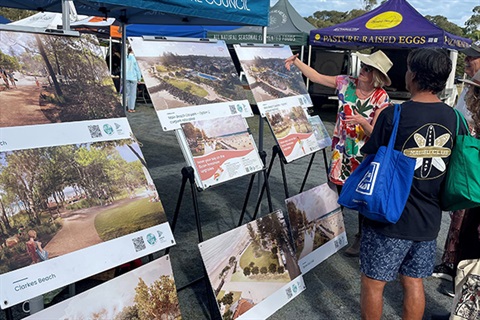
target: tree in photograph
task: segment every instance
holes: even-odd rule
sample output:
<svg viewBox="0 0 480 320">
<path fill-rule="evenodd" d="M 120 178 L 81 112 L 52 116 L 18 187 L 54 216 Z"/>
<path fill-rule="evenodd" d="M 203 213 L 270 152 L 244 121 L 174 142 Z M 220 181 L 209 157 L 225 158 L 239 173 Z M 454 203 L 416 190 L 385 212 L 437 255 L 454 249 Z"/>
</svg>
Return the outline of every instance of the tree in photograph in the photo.
<svg viewBox="0 0 480 320">
<path fill-rule="evenodd" d="M 277 269 L 277 265 L 273 263 L 272 262 L 269 266 L 268 271 L 269 269 L 269 272 L 273 274 L 276 273 Z"/>
<path fill-rule="evenodd" d="M 233 315 L 233 312 L 229 309 L 223 314 L 222 319 L 224 320 L 228 320 L 232 319 Z"/>
<path fill-rule="evenodd" d="M 49 85 L 44 85 L 39 97 L 48 111 L 51 106 L 57 107 L 56 112 L 46 112 L 46 116 L 53 122 L 75 121 L 111 117 L 119 117 L 123 115 L 120 101 L 116 95 L 114 86 L 95 37 L 86 35 L 79 38 L 69 37 L 62 37 L 47 35 L 33 35 L 29 37 L 7 39 L 9 46 L 23 47 L 23 51 L 11 52 L 13 56 L 22 64 L 22 72 L 28 74 L 43 78 Z"/>
<path fill-rule="evenodd" d="M 260 234 L 262 238 L 266 238 L 273 242 L 277 242 L 280 247 L 287 245 L 289 240 L 284 227 L 282 223 L 279 219 L 278 214 L 271 214 L 264 217 L 258 221 L 258 229 Z"/>
<path fill-rule="evenodd" d="M 37 186 L 42 179 L 42 168 L 45 164 L 45 160 L 42 149 L 30 149 L 13 152 L 7 155 L 6 159 L 8 166 L 4 167 L 0 175 L 0 184 L 5 191 L 9 193 L 16 194 L 24 204 L 27 213 L 32 221 L 39 224 L 41 223 L 38 215 L 40 211 L 40 207 L 42 200 L 40 197 L 41 191 Z"/>
<path fill-rule="evenodd" d="M 122 311 L 116 315 L 115 316 L 114 320 L 139 320 L 138 312 L 138 308 L 135 306 L 125 306 Z"/>
<path fill-rule="evenodd" d="M 4 7 L 0 7 L 0 15 L 1 15 L 8 19 L 12 21 L 17 21 L 28 17 L 36 13 L 35 11 L 19 9 L 8 8 Z"/>
<path fill-rule="evenodd" d="M 152 319 L 159 320 L 166 318 L 174 318 L 178 316 L 180 312 L 179 310 L 175 284 L 173 279 L 169 276 L 163 275 L 149 287 L 145 283 L 142 278 L 139 278 L 139 282 L 135 290 L 136 294 L 134 300 L 138 310 L 139 320 L 150 320 Z"/>
<path fill-rule="evenodd" d="M 250 237 L 253 243 L 258 247 L 259 247 L 259 240 L 257 234 L 254 229 L 251 222 L 247 224 L 247 229 Z"/>
<path fill-rule="evenodd" d="M 266 248 L 268 245 L 268 241 L 266 239 L 262 239 L 261 243 L 263 248 Z"/>
<path fill-rule="evenodd" d="M 285 271 L 285 270 L 284 266 L 279 266 L 277 269 L 277 273 L 279 274 L 283 274 Z"/>
<path fill-rule="evenodd" d="M 271 241 L 272 239 L 271 230 L 272 232 L 271 225 L 271 215 L 265 215 L 267 216 L 263 217 L 257 221 L 257 225 L 259 234 L 261 239 L 267 239 Z"/>
<path fill-rule="evenodd" d="M 229 266 L 225 266 L 222 270 L 219 276 L 219 279 L 223 279 L 222 278 L 224 279 L 228 273 L 228 269 L 229 271 L 231 267 Z"/>
<path fill-rule="evenodd" d="M 251 273 L 254 275 L 258 275 L 260 271 L 258 266 L 254 266 L 251 270 Z"/>
<path fill-rule="evenodd" d="M 40 35 L 35 34 L 35 38 L 38 46 L 39 52 L 43 59 L 48 72 L 52 80 L 57 96 L 62 97 L 63 93 L 51 63 L 48 57 L 42 41 L 40 37 Z"/>
<path fill-rule="evenodd" d="M 272 257 L 275 258 L 277 257 L 278 249 L 278 248 L 279 247 L 275 246 L 271 249 Z"/>
<path fill-rule="evenodd" d="M 289 215 L 292 235 L 294 239 L 298 239 L 300 235 L 301 232 L 304 231 L 308 223 L 308 221 L 306 217 L 306 213 L 302 210 L 299 209 L 293 201 L 288 201 L 287 204 L 287 210 Z"/>
<path fill-rule="evenodd" d="M 472 15 L 465 23 L 466 28 L 465 28 L 467 35 L 468 36 L 474 40 L 480 40 L 480 4 L 479 6 L 475 6 L 472 10 L 473 14 Z"/>
<path fill-rule="evenodd" d="M 225 305 L 231 305 L 233 302 L 233 292 L 229 292 L 224 295 L 222 299 L 222 303 Z"/>
<path fill-rule="evenodd" d="M 264 266 L 260 268 L 260 273 L 263 274 L 267 274 L 268 272 L 267 268 Z"/>
<path fill-rule="evenodd" d="M 229 264 L 230 266 L 234 266 L 236 262 L 237 261 L 235 256 L 231 256 L 229 259 Z"/>
<path fill-rule="evenodd" d="M 12 227 L 9 221 L 8 216 L 8 211 L 12 209 L 10 208 L 12 207 L 5 205 L 13 202 L 8 199 L 8 195 L 5 191 L 1 189 L 1 185 L 0 188 L 0 210 L 1 216 L 0 214 L 0 219 L 5 229 L 1 231 L 5 234 L 7 234 L 12 228 Z M 0 180 L 1 178 L 1 172 L 0 174 Z"/>
<path fill-rule="evenodd" d="M 243 274 L 246 276 L 249 276 L 251 273 L 251 268 L 247 266 L 247 268 L 246 266 L 243 270 Z"/>
<path fill-rule="evenodd" d="M 4 54 L 0 49 L 0 66 L 4 69 L 15 71 L 20 70 L 21 67 L 20 64 L 16 58 L 12 56 Z"/>
</svg>

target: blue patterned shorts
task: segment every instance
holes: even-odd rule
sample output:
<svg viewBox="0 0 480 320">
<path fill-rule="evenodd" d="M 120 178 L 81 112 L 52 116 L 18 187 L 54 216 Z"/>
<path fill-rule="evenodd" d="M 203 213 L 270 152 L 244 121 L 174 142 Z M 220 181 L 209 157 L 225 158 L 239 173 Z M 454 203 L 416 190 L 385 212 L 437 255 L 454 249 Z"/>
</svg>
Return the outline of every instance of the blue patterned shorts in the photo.
<svg viewBox="0 0 480 320">
<path fill-rule="evenodd" d="M 379 233 L 369 226 L 364 226 L 362 230 L 361 246 L 360 251 L 360 269 L 367 277 L 383 281 L 392 281 L 396 279 L 398 273 L 409 277 L 418 278 L 426 278 L 432 274 L 435 261 L 436 244 L 436 240 L 428 241 L 417 241 L 407 240 L 389 237 Z"/>
</svg>

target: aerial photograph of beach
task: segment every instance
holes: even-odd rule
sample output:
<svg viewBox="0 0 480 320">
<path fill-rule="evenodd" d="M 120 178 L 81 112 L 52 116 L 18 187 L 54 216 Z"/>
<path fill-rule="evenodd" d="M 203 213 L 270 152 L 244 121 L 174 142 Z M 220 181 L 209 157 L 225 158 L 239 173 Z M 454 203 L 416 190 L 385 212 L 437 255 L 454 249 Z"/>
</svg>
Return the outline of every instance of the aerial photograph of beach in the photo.
<svg viewBox="0 0 480 320">
<path fill-rule="evenodd" d="M 141 38 L 130 38 L 130 42 L 142 73 L 144 81 L 156 110 L 170 109 L 247 99 L 231 57 L 224 41 L 211 42 L 145 41 Z"/>
<path fill-rule="evenodd" d="M 288 232 L 282 212 L 278 210 L 261 218 L 213 238 L 199 244 L 200 251 L 223 319 L 235 319 L 259 304 L 269 296 L 300 275 L 300 271 L 293 250 L 290 245 Z M 281 305 L 273 305 L 272 308 L 280 309 Z"/>
<path fill-rule="evenodd" d="M 345 230 L 341 208 L 337 201 L 338 199 L 338 192 L 330 185 L 326 183 L 289 198 L 285 200 L 287 208 L 297 258 L 301 264 L 303 259 L 308 258 L 309 255 L 319 254 L 318 252 L 328 242 L 345 232 Z M 323 260 L 338 250 L 334 250 L 326 254 L 323 251 Z M 311 265 L 310 269 L 316 265 Z"/>
<path fill-rule="evenodd" d="M 251 46 L 246 47 L 238 45 L 234 45 L 235 51 L 240 61 L 242 68 L 246 75 L 250 88 L 257 103 L 260 102 L 298 95 L 309 95 L 301 73 L 296 67 L 289 71 L 285 68 L 285 59 L 291 56 L 292 52 L 289 46 L 269 47 L 260 47 Z"/>
</svg>

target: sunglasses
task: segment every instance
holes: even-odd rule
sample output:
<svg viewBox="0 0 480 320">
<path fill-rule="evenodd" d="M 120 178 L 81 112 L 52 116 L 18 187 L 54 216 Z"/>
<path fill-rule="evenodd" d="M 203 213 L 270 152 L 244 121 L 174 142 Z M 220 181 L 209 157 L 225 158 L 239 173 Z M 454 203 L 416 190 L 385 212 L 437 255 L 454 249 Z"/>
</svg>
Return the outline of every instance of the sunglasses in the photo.
<svg viewBox="0 0 480 320">
<path fill-rule="evenodd" d="M 362 69 L 366 70 L 364 71 L 368 73 L 373 71 L 374 69 L 374 68 L 370 66 L 363 63 L 360 64 L 360 65 Z"/>
</svg>

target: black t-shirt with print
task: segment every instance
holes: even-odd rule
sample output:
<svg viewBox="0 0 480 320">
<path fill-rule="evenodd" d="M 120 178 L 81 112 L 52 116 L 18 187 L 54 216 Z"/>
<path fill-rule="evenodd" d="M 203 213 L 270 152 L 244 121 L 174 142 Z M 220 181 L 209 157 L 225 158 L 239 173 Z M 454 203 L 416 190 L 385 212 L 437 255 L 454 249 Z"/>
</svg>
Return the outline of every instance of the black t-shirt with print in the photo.
<svg viewBox="0 0 480 320">
<path fill-rule="evenodd" d="M 418 241 L 428 241 L 433 240 L 437 237 L 440 227 L 442 213 L 439 200 L 441 186 L 444 179 L 450 157 L 449 155 L 455 139 L 457 123 L 456 115 L 453 109 L 444 103 L 422 103 L 409 101 L 402 104 L 401 116 L 394 149 L 400 150 L 407 155 L 416 158 L 416 164 L 414 178 L 409 196 L 404 210 L 397 224 L 385 224 L 365 219 L 365 223 L 371 226 L 384 235 L 397 238 Z M 385 109 L 379 116 L 369 141 L 363 147 L 361 151 L 366 154 L 375 154 L 380 146 L 387 145 L 393 128 L 393 119 L 394 109 L 392 106 Z M 465 134 L 466 129 L 462 124 L 458 133 Z"/>
</svg>

